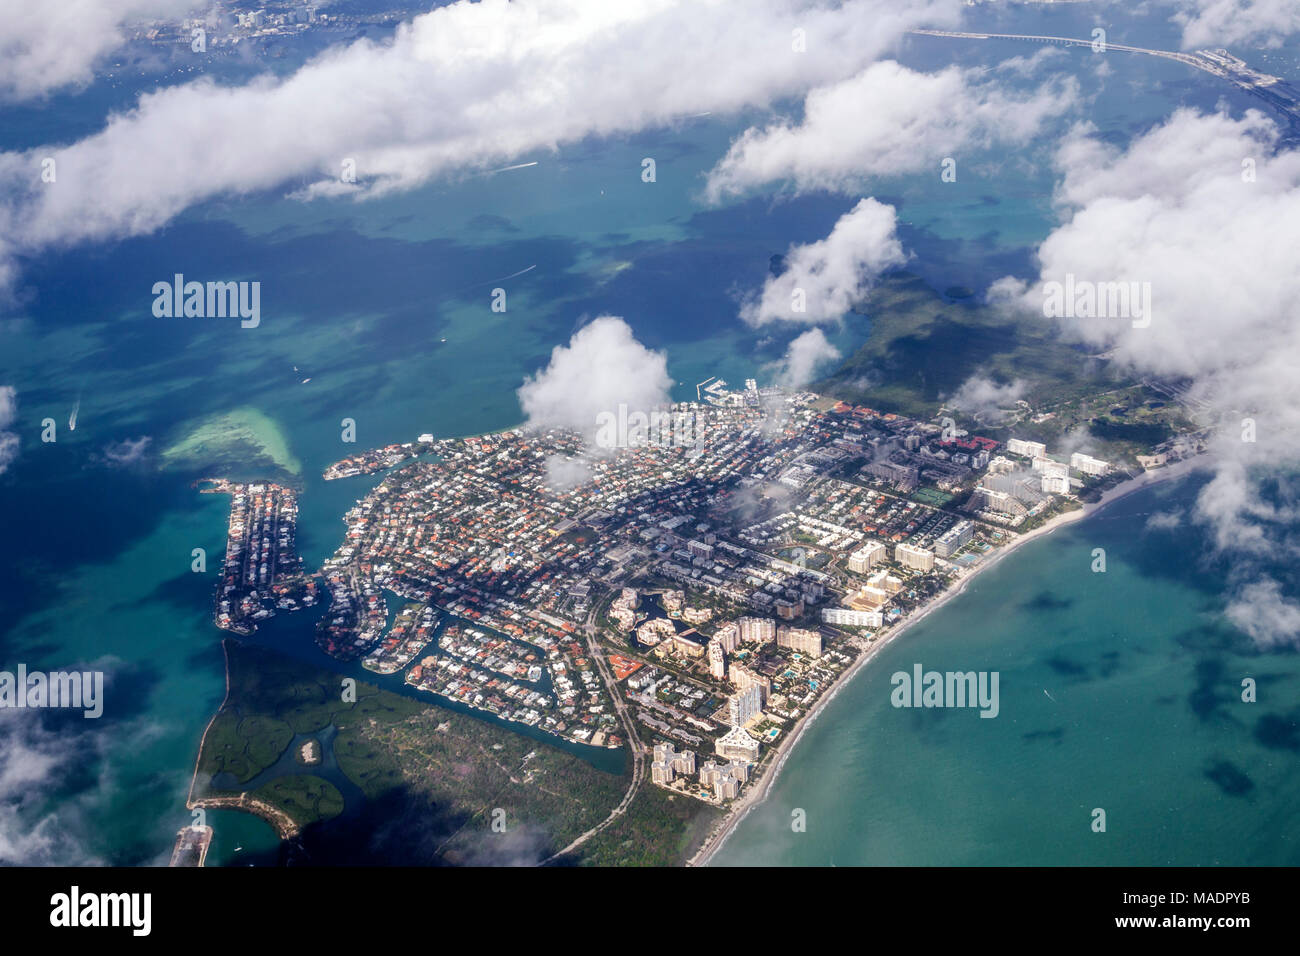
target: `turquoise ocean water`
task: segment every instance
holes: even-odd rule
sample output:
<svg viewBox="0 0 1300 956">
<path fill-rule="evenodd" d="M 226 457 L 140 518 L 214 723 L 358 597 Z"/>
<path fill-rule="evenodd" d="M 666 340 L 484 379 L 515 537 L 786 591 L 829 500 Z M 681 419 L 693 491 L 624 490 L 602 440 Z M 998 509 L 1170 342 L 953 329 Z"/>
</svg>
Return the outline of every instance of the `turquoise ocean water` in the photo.
<svg viewBox="0 0 1300 956">
<path fill-rule="evenodd" d="M 21 456 L 0 479 L 0 662 L 49 670 L 92 664 L 109 672 L 109 705 L 99 722 L 14 712 L 0 716 L 0 745 L 33 776 L 0 800 L 4 860 L 146 864 L 165 860 L 179 825 L 200 734 L 224 693 L 219 632 L 210 624 L 213 576 L 190 573 L 191 549 L 222 553 L 227 501 L 194 493 L 189 483 L 202 475 L 279 476 L 302 486 L 299 547 L 313 568 L 339 544 L 342 513 L 373 481 L 320 482 L 321 468 L 357 448 L 340 443 L 340 419 L 355 418 L 359 446 L 509 427 L 521 417 L 513 389 L 586 319 L 604 312 L 625 316 L 644 344 L 665 350 L 682 399 L 706 376 L 761 377 L 797 330 L 748 330 L 737 319 L 737 293 L 760 286 L 773 253 L 824 236 L 857 196 L 758 197 L 711 209 L 699 201 L 705 173 L 753 117 L 717 117 L 619 139 L 588 141 L 534 156 L 538 166 L 444 182 L 375 203 L 298 203 L 279 194 L 203 204 L 152 236 L 50 253 L 23 263 L 22 302 L 0 314 L 0 383 L 17 388 Z M 1217 618 L 1214 577 L 1191 585 L 1166 570 L 1205 548 L 1194 538 L 1146 536 L 1107 513 L 1094 524 L 1024 550 L 894 648 L 844 692 L 792 756 L 770 804 L 743 824 L 719 861 L 856 862 L 1006 862 L 1036 851 L 1084 861 L 1274 862 L 1295 851 L 1266 836 L 1296 801 L 1284 784 L 1296 755 L 1284 733 L 1252 745 L 1264 714 L 1286 715 L 1269 701 L 1247 715 L 1222 704 L 1204 716 L 1187 700 L 1202 675 L 1206 708 L 1248 662 L 1293 683 L 1293 658 L 1244 656 Z M 974 155 L 957 184 L 940 184 L 937 174 L 872 183 L 864 192 L 898 205 L 911 268 L 937 287 L 976 287 L 1028 267 L 1030 247 L 1052 228 L 1050 155 L 1069 116 L 1012 159 Z M 1094 123 L 1119 144 L 1179 106 L 1252 105 L 1208 78 L 1159 61 L 1115 60 L 1108 74 L 1077 64 Z M 991 721 L 880 710 L 879 683 L 893 658 L 939 666 L 962 650 L 1005 671 L 1003 716 Z M 261 328 L 152 318 L 151 284 L 174 274 L 263 282 Z M 0 109 L 0 146 L 13 149 L 85 135 L 130 101 L 116 80 L 54 99 L 49 110 Z M 1105 581 L 1126 603 L 1074 569 L 1073 536 L 1106 533 L 1137 542 L 1149 557 L 1118 565 Z M 975 45 L 916 38 L 900 55 L 910 66 L 981 65 L 1033 51 L 1011 43 Z M 211 863 L 229 863 L 275 842 L 267 826 L 248 816 L 218 812 Z M 167 455 L 209 421 L 240 423 L 267 458 L 210 447 Z M 1087 12 L 1021 11 L 1025 31 L 1087 34 Z M 1075 837 L 1072 812 L 1115 801 L 1110 844 Z M 768 830 L 794 799 L 810 811 L 805 842 L 787 845 Z M 299 614 L 266 631 L 297 647 L 312 619 Z M 846 352 L 867 335 L 868 321 L 856 316 L 831 337 Z M 1202 652 L 1182 644 L 1194 619 L 1224 642 Z M 1154 19 L 1131 42 L 1172 45 Z M 508 289 L 508 313 L 488 310 L 490 289 Z M 827 804 L 796 788 L 820 773 Z M 640 160 L 657 157 L 658 183 L 640 182 Z M 57 443 L 39 442 L 42 418 L 60 423 Z M 947 827 L 936 832 L 925 807 L 947 808 Z M 1107 625 L 1097 633 L 1083 629 L 1089 612 Z M 1198 841 L 1178 843 L 1197 815 Z M 1126 735 L 1169 722 L 1169 734 Z M 1224 836 L 1202 814 L 1216 805 Z M 79 402 L 77 430 L 63 427 Z M 1161 789 L 1143 782 L 1161 768 Z"/>
<path fill-rule="evenodd" d="M 1295 865 L 1300 863 L 1300 723 L 1300 655 L 1261 652 L 1222 619 L 1223 568 L 1206 560 L 1205 540 L 1194 526 L 1146 530 L 1152 513 L 1185 516 L 1203 479 L 1192 477 L 1142 490 L 1022 548 L 972 581 L 968 589 L 880 652 L 810 725 L 763 803 L 748 815 L 712 862 L 716 865 Z M 981 718 L 976 710 L 894 708 L 891 675 L 920 663 L 926 671 L 998 671 L 1000 708 L 996 718 Z M 1245 677 L 1257 683 L 1256 703 L 1241 700 Z M 1095 548 L 1105 548 L 1106 572 L 1092 572 Z M 1091 829 L 1096 808 L 1106 811 L 1106 832 Z M 804 833 L 791 828 L 796 808 L 807 815 Z"/>
</svg>

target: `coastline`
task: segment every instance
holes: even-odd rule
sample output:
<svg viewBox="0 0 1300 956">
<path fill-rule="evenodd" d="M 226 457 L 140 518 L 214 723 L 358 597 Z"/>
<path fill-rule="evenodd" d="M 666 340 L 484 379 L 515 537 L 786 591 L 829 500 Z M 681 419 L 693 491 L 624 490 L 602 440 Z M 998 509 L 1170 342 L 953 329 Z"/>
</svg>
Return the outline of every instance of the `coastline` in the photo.
<svg viewBox="0 0 1300 956">
<path fill-rule="evenodd" d="M 209 719 L 202 734 L 186 803 L 187 809 L 194 809 L 200 805 L 194 794 L 207 736 L 218 715 L 222 712 L 227 705 L 230 697 L 231 689 L 228 638 L 223 638 L 222 642 L 223 660 L 225 675 L 225 692 L 221 703 Z"/>
<path fill-rule="evenodd" d="M 235 795 L 195 797 L 195 791 L 208 733 L 219 715 L 223 712 L 229 701 L 231 690 L 228 638 L 221 640 L 225 667 L 225 694 L 221 704 L 209 719 L 201 738 L 186 804 L 188 810 L 204 808 L 241 810 L 258 817 L 270 825 L 281 841 L 291 839 L 297 835 L 298 827 L 289 816 L 282 811 L 244 792 Z M 205 847 L 204 860 L 208 853 Z"/>
<path fill-rule="evenodd" d="M 974 579 L 1023 546 L 1064 526 L 1084 520 L 1124 497 L 1159 483 L 1185 477 L 1203 464 L 1197 457 L 1151 471 L 1145 471 L 1104 492 L 1098 501 L 1084 504 L 1082 508 L 1056 516 L 1040 527 L 1018 536 L 965 576 L 957 586 L 944 591 L 869 646 L 835 685 L 798 723 L 793 733 L 777 745 L 772 764 L 762 780 L 739 801 L 686 862 L 686 866 L 708 866 L 745 817 L 766 800 L 786 761 L 805 732 L 842 689 L 847 686 L 878 653 L 932 613 L 963 592 Z"/>
</svg>

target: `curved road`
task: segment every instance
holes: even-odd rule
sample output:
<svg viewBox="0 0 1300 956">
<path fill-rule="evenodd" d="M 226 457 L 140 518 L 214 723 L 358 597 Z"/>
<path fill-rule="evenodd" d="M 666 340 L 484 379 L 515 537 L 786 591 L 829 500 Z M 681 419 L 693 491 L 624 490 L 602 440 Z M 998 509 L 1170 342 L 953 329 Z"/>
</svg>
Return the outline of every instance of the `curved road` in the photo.
<svg viewBox="0 0 1300 956">
<path fill-rule="evenodd" d="M 581 834 L 568 845 L 540 862 L 544 866 L 571 852 L 616 821 L 629 807 L 644 779 L 644 746 L 639 737 L 624 698 L 620 694 L 596 637 L 595 617 L 597 612 L 593 607 L 584 626 L 584 637 L 590 654 L 610 694 L 615 709 L 624 726 L 627 742 L 632 751 L 634 765 L 631 783 L 623 798 L 605 820 Z"/>
</svg>

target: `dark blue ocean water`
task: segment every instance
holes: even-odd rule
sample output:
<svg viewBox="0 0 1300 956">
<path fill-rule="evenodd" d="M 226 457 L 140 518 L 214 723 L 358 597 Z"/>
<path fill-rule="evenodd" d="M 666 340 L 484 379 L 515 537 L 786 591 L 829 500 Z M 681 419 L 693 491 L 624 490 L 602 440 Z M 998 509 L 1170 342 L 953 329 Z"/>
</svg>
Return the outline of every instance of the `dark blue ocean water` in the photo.
<svg viewBox="0 0 1300 956">
<path fill-rule="evenodd" d="M 214 471 L 270 473 L 301 484 L 300 548 L 314 567 L 339 544 L 342 514 L 370 480 L 322 483 L 323 466 L 354 449 L 340 443 L 340 419 L 355 418 L 360 446 L 501 428 L 521 418 L 513 390 L 587 319 L 602 312 L 625 316 L 644 344 L 666 351 L 679 398 L 708 376 L 763 378 L 796 330 L 754 332 L 737 320 L 737 296 L 762 284 L 771 255 L 824 236 L 858 196 L 756 197 L 709 209 L 700 200 L 704 175 L 753 117 L 713 117 L 619 139 L 586 141 L 534 156 L 539 166 L 467 178 L 370 203 L 298 202 L 278 193 L 200 205 L 154 235 L 47 253 L 22 263 L 21 303 L 0 313 L 0 383 L 17 388 L 22 454 L 0 480 L 0 660 L 46 670 L 93 664 L 109 673 L 109 706 L 99 722 L 26 713 L 0 715 L 6 750 L 30 772 L 30 782 L 6 795 L 0 819 L 11 859 L 138 864 L 164 860 L 180 825 L 200 733 L 223 696 L 221 634 L 210 624 L 213 576 L 190 573 L 191 549 L 222 553 L 227 501 L 194 493 L 189 482 Z M 1170 635 L 1148 641 L 1148 617 L 1109 618 L 1105 652 L 1083 631 L 1061 644 L 1029 639 L 1029 625 L 1068 636 L 1096 596 L 1073 594 L 1068 578 L 1033 584 L 1068 542 L 1065 535 L 998 568 L 997 592 L 1069 594 L 1027 611 L 979 602 L 996 587 L 994 575 L 907 640 L 905 655 L 931 641 L 937 660 L 957 645 L 1024 669 L 1034 705 L 1050 682 L 1065 712 L 1010 710 L 963 764 L 941 742 L 973 731 L 947 716 L 929 728 L 882 721 L 872 690 L 883 665 L 844 694 L 792 760 L 776 795 L 813 773 L 844 773 L 874 801 L 844 812 L 821 806 L 809 818 L 822 821 L 797 851 L 765 836 L 761 813 L 728 846 L 729 859 L 794 858 L 818 863 L 849 828 L 888 805 L 953 808 L 944 838 L 926 830 L 923 814 L 852 852 L 861 860 L 935 861 L 946 844 L 954 861 L 988 862 L 1011 819 L 960 788 L 972 775 L 1014 800 L 1023 840 L 1056 839 L 1064 857 L 1113 859 L 1067 838 L 1069 800 L 1137 807 L 1151 755 L 1132 741 L 1102 745 L 1091 737 L 1177 717 L 1196 744 L 1166 741 L 1168 802 L 1202 812 L 1217 798 L 1241 851 L 1214 841 L 1198 861 L 1274 861 L 1289 851 L 1262 837 L 1287 813 L 1278 781 L 1294 768 L 1294 750 L 1260 743 L 1249 760 L 1233 747 L 1260 719 L 1236 714 L 1245 731 L 1185 711 L 1200 660 Z M 912 269 L 937 287 L 981 287 L 1007 272 L 1023 272 L 1052 223 L 1050 157 L 1070 116 L 1014 157 L 975 156 L 957 185 L 926 175 L 873 182 L 865 192 L 897 205 Z M 1254 105 L 1205 76 L 1151 59 L 1114 59 L 1107 75 L 1075 50 L 1066 59 L 1094 104 L 1089 118 L 1120 144 L 1181 105 Z M 10 150 L 83 137 L 154 84 L 185 81 L 168 66 L 142 75 L 127 71 L 41 108 L 0 108 L 0 146 Z M 151 285 L 174 274 L 261 281 L 263 325 L 153 318 Z M 1214 584 L 1188 583 L 1166 572 L 1187 544 L 1147 538 L 1153 556 L 1108 579 L 1194 601 L 1162 610 L 1200 614 L 1214 628 Z M 908 66 L 979 65 L 1034 51 L 1015 44 L 913 39 L 899 53 Z M 1086 739 L 1109 768 L 1089 791 L 1051 783 L 1059 756 Z M 271 831 L 254 819 L 220 812 L 212 862 L 231 861 L 234 846 L 266 847 Z M 1025 31 L 1086 35 L 1092 12 L 1019 9 L 1013 19 Z M 194 446 L 191 436 L 213 421 L 240 424 L 267 457 Z M 1146 842 L 1129 843 L 1134 860 L 1193 857 L 1171 848 L 1178 818 L 1147 819 Z M 1113 645 L 1129 674 L 1160 662 L 1148 688 L 1087 697 L 1112 685 L 1099 674 Z M 1205 775 L 1216 753 L 1254 783 L 1239 797 Z M 1142 36 L 1111 35 L 1113 40 L 1173 46 L 1162 20 L 1147 18 Z M 831 337 L 846 352 L 867 335 L 869 322 L 856 316 Z M 1225 647 L 1204 655 L 1227 681 L 1243 664 Z M 508 312 L 491 313 L 488 296 L 496 284 L 508 288 Z M 640 182 L 640 160 L 658 158 L 658 182 Z M 231 83 L 262 67 L 237 63 L 221 68 Z M 144 440 L 138 460 L 121 464 L 122 442 Z M 44 417 L 60 423 L 57 443 L 39 442 Z M 978 10 L 1006 29 L 1013 14 Z M 1216 778 L 1241 788 L 1230 768 Z M 816 734 L 843 734 L 825 748 Z M 1091 679 L 1070 677 L 1074 660 Z M 77 430 L 65 424 L 79 402 Z"/>
</svg>

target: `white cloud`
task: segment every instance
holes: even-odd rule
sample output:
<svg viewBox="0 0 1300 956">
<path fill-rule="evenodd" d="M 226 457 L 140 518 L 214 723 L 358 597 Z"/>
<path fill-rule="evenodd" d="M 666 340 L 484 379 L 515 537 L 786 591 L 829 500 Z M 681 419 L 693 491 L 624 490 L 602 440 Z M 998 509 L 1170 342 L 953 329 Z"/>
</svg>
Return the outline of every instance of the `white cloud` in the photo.
<svg viewBox="0 0 1300 956">
<path fill-rule="evenodd" d="M 314 179 L 317 192 L 338 192 L 342 161 L 355 159 L 357 183 L 347 188 L 360 197 L 417 185 L 437 175 L 496 166 L 584 139 L 660 127 L 701 112 L 726 113 L 759 106 L 856 74 L 914 26 L 957 22 L 959 0 L 854 0 L 841 4 L 818 0 L 484 0 L 439 7 L 400 27 L 390 44 L 361 40 L 345 48 L 331 49 L 283 80 L 268 75 L 237 89 L 204 80 L 143 95 L 134 110 L 112 117 L 104 130 L 70 145 L 0 155 L 0 177 L 28 187 L 13 189 L 0 217 L 10 256 L 29 254 L 50 245 L 142 234 L 159 228 L 184 209 L 209 198 L 280 188 L 292 180 Z M 48 155 L 56 161 L 57 184 L 39 183 L 40 160 Z M 807 53 L 792 52 L 792 30 L 805 30 Z"/>
<path fill-rule="evenodd" d="M 0 476 L 4 473 L 17 457 L 20 443 L 18 435 L 7 428 L 15 421 L 17 408 L 16 389 L 11 386 L 0 386 Z"/>
<path fill-rule="evenodd" d="M 103 448 L 106 461 L 111 465 L 118 466 L 126 466 L 135 464 L 142 460 L 152 442 L 152 438 L 148 435 L 135 439 L 127 439 L 111 442 Z"/>
<path fill-rule="evenodd" d="M 92 828 L 86 814 L 85 792 L 70 798 L 61 798 L 56 809 L 45 809 L 50 795 L 66 784 L 73 768 L 87 769 L 102 756 L 103 735 L 63 726 L 58 732 L 45 728 L 38 710 L 5 710 L 0 713 L 0 865 L 97 865 L 105 861 L 88 858 L 84 840 Z"/>
<path fill-rule="evenodd" d="M 569 458 L 559 454 L 547 456 L 544 463 L 544 483 L 550 489 L 561 492 L 566 491 L 586 483 L 592 476 L 591 463 L 579 458 Z"/>
<path fill-rule="evenodd" d="M 742 303 L 741 316 L 747 323 L 757 326 L 780 319 L 813 324 L 839 320 L 866 292 L 883 271 L 907 261 L 896 233 L 895 208 L 866 197 L 837 221 L 831 232 L 825 239 L 802 245 L 793 245 L 785 255 L 786 270 L 779 276 L 769 277 L 760 292 Z"/>
<path fill-rule="evenodd" d="M 1011 57 L 996 65 L 994 69 L 999 72 L 1016 74 L 1022 77 L 1027 77 L 1037 74 L 1048 61 L 1068 56 L 1064 48 L 1056 46 L 1042 46 L 1029 56 L 1017 56 Z"/>
<path fill-rule="evenodd" d="M 1177 529 L 1183 525 L 1183 517 L 1181 513 L 1176 511 L 1152 513 L 1144 526 L 1147 531 L 1167 531 Z"/>
<path fill-rule="evenodd" d="M 811 328 L 799 335 L 789 344 L 777 377 L 778 384 L 793 388 L 802 387 L 814 380 L 819 369 L 828 363 L 841 358 L 841 353 L 828 340 L 821 328 Z"/>
<path fill-rule="evenodd" d="M 1175 0 L 1181 7 L 1171 18 L 1183 28 L 1182 47 L 1186 49 L 1231 47 L 1237 45 L 1278 46 L 1286 35 L 1300 31 L 1300 5 L 1294 0 Z"/>
<path fill-rule="evenodd" d="M 1270 578 L 1263 578 L 1246 584 L 1225 611 L 1229 619 L 1254 639 L 1256 643 L 1266 648 L 1296 645 L 1296 635 L 1300 633 L 1300 604 L 1285 597 L 1278 582 Z"/>
<path fill-rule="evenodd" d="M 17 405 L 16 398 L 16 389 L 12 386 L 0 386 L 0 428 L 5 428 L 15 421 Z"/>
<path fill-rule="evenodd" d="M 1211 371 L 1238 387 L 1242 406 L 1260 407 L 1272 397 L 1270 377 L 1257 375 L 1293 358 L 1300 335 L 1290 316 L 1300 288 L 1293 252 L 1300 234 L 1300 152 L 1274 152 L 1277 132 L 1271 121 L 1253 110 L 1240 120 L 1182 110 L 1121 152 L 1079 127 L 1062 146 L 1056 158 L 1064 176 L 1056 197 L 1066 220 L 1040 245 L 1041 281 L 1131 281 L 1151 283 L 1152 313 L 1149 327 L 1137 328 L 1126 318 L 1066 319 L 1069 331 L 1094 346 L 1115 349 L 1119 360 L 1163 375 L 1199 377 Z M 1019 300 L 1041 316 L 1045 295 L 1041 283 L 1023 287 Z M 1245 160 L 1254 165 L 1254 182 L 1243 175 Z M 1231 375 L 1232 370 L 1247 368 L 1252 375 Z"/>
<path fill-rule="evenodd" d="M 973 375 L 951 396 L 944 401 L 949 408 L 964 412 L 979 420 L 997 422 L 1005 417 L 1005 410 L 1012 408 L 1023 396 L 1026 390 L 1025 382 L 1018 380 L 1003 384 L 998 383 L 986 376 Z"/>
<path fill-rule="evenodd" d="M 1027 142 L 1048 118 L 1063 112 L 1076 100 L 1076 82 L 1058 79 L 1025 97 L 1005 93 L 990 81 L 979 79 L 980 71 L 952 67 L 930 74 L 913 71 L 891 60 L 874 64 L 853 78 L 813 90 L 807 95 L 801 124 L 778 123 L 761 129 L 753 126 L 740 136 L 710 173 L 705 191 L 712 201 L 778 180 L 790 180 L 796 190 L 858 191 L 869 178 L 930 170 L 939 177 L 941 160 L 996 143 L 1019 144 Z M 1014 64 L 1023 69 L 1033 60 Z"/>
<path fill-rule="evenodd" d="M 527 378 L 517 393 L 529 426 L 566 428 L 578 431 L 593 445 L 599 416 L 603 413 L 618 416 L 620 403 L 630 412 L 648 412 L 669 403 L 669 390 L 673 382 L 667 371 L 666 356 L 643 346 L 623 319 L 612 316 L 601 316 L 573 334 L 567 346 L 556 346 L 546 368 Z"/>
<path fill-rule="evenodd" d="M 1245 596 L 1267 560 L 1298 557 L 1286 527 L 1300 518 L 1296 510 L 1272 502 L 1288 498 L 1287 475 L 1300 465 L 1300 405 L 1294 401 L 1295 368 L 1300 367 L 1300 323 L 1295 322 L 1295 303 L 1300 300 L 1300 269 L 1296 269 L 1295 250 L 1300 247 L 1300 151 L 1276 149 L 1278 133 L 1272 121 L 1252 110 L 1243 119 L 1181 111 L 1120 151 L 1081 127 L 1062 145 L 1057 159 L 1064 176 L 1057 195 L 1064 221 L 1039 247 L 1040 274 L 1036 283 L 1002 282 L 996 291 L 1041 317 L 1044 299 L 1042 281 L 1061 281 L 1068 273 L 1088 282 L 1131 281 L 1151 283 L 1152 316 L 1146 328 L 1122 318 L 1060 319 L 1062 333 L 1112 353 L 1114 360 L 1143 374 L 1189 381 L 1189 399 L 1203 404 L 1218 427 L 1211 438 L 1213 477 L 1200 493 L 1194 517 L 1208 526 L 1220 551 L 1231 557 L 1236 585 Z M 1260 643 L 1297 642 L 1298 634 L 1276 631 L 1286 615 L 1264 613 L 1249 631 Z M 1281 494 L 1263 495 L 1260 480 L 1266 474 L 1281 487 Z M 1243 441 L 1245 418 L 1254 419 L 1255 441 Z"/>
<path fill-rule="evenodd" d="M 89 83 L 102 59 L 127 41 L 126 24 L 154 18 L 180 19 L 190 10 L 202 6 L 194 0 L 57 0 L 57 11 L 48 4 L 26 0 L 0 0 L 0 100 L 19 100 L 38 97 L 61 88 Z"/>
<path fill-rule="evenodd" d="M 1053 451 L 1058 454 L 1069 455 L 1078 452 L 1085 454 L 1095 454 L 1097 450 L 1097 443 L 1086 422 L 1081 422 L 1060 435 L 1053 444 Z"/>
</svg>

